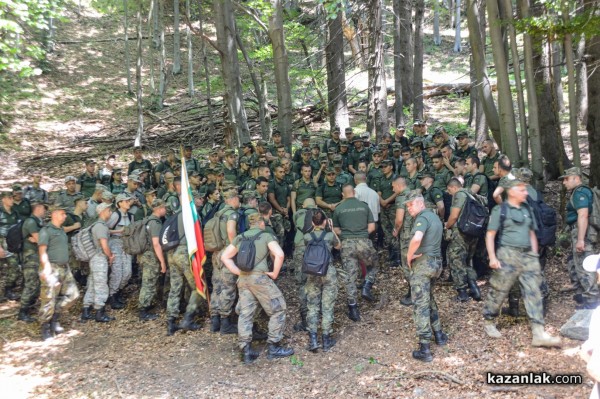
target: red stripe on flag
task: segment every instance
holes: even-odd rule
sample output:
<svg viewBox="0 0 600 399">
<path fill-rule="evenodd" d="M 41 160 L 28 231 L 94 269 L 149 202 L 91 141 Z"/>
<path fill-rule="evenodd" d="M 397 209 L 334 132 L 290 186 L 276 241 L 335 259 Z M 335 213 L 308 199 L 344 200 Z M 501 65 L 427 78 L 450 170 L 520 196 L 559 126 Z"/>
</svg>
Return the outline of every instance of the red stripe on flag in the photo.
<svg viewBox="0 0 600 399">
<path fill-rule="evenodd" d="M 196 288 L 199 294 L 204 298 L 208 300 L 208 291 L 207 286 L 205 282 L 205 275 L 204 271 L 203 266 L 206 260 L 206 256 L 204 248 L 202 233 L 200 223 L 197 219 L 194 224 L 195 235 L 196 237 L 197 252 L 192 255 L 191 263 L 191 267 L 195 282 Z"/>
</svg>

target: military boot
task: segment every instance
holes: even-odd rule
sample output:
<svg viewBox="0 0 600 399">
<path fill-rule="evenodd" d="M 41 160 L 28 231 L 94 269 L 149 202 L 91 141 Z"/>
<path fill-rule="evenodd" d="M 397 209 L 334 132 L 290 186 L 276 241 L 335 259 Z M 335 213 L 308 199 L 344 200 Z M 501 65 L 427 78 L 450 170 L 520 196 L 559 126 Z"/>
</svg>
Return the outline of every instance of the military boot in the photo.
<svg viewBox="0 0 600 399">
<path fill-rule="evenodd" d="M 225 334 L 237 334 L 238 332 L 237 326 L 230 321 L 229 317 L 221 317 L 220 322 L 220 333 L 224 335 Z"/>
<path fill-rule="evenodd" d="M 253 340 L 260 341 L 264 341 L 268 339 L 268 334 L 264 332 L 259 330 L 256 324 L 253 324 L 252 332 L 252 336 Z"/>
<path fill-rule="evenodd" d="M 5 291 L 5 296 L 8 300 L 15 301 L 19 299 L 20 297 L 20 295 L 18 293 L 14 292 L 12 288 L 6 288 Z"/>
<path fill-rule="evenodd" d="M 309 344 L 307 349 L 312 352 L 316 353 L 320 347 L 319 343 L 318 342 L 317 335 L 316 331 L 315 333 L 310 332 L 308 333 L 309 339 Z"/>
<path fill-rule="evenodd" d="M 458 289 L 457 291 L 458 293 L 456 299 L 457 301 L 461 302 L 465 302 L 469 301 L 470 298 L 466 291 L 466 289 Z"/>
<path fill-rule="evenodd" d="M 441 330 L 439 331 L 434 331 L 434 335 L 436 344 L 442 346 L 446 345 L 448 341 L 448 336 Z"/>
<path fill-rule="evenodd" d="M 481 293 L 479 288 L 475 280 L 470 280 L 469 278 L 468 282 L 469 290 L 469 295 L 476 301 L 481 301 Z"/>
<path fill-rule="evenodd" d="M 335 347 L 336 342 L 337 341 L 330 336 L 332 335 L 326 334 L 328 335 L 324 334 L 322 335 L 323 347 L 323 351 L 325 352 L 329 352 L 334 345 Z"/>
<path fill-rule="evenodd" d="M 293 328 L 295 332 L 306 331 L 308 331 L 307 326 L 307 313 L 305 312 L 301 312 L 301 321 L 295 324 Z"/>
<path fill-rule="evenodd" d="M 554 337 L 549 334 L 545 332 L 543 325 L 535 323 L 531 323 L 532 335 L 532 346 L 537 347 L 561 347 L 561 339 L 558 337 Z"/>
<path fill-rule="evenodd" d="M 125 307 L 127 303 L 127 301 L 123 292 L 123 290 L 119 290 L 115 293 L 114 298 L 114 299 L 119 303 Z"/>
<path fill-rule="evenodd" d="M 158 315 L 150 312 L 151 307 L 145 307 L 141 309 L 139 313 L 139 319 L 142 321 L 149 321 L 154 320 L 158 318 Z"/>
<path fill-rule="evenodd" d="M 502 334 L 498 331 L 494 320 L 485 320 L 484 325 L 484 330 L 488 337 L 493 338 L 501 338 Z"/>
<path fill-rule="evenodd" d="M 45 341 L 53 338 L 53 336 L 51 328 L 50 323 L 43 323 L 41 326 L 41 336 L 43 341 Z"/>
<path fill-rule="evenodd" d="M 349 310 L 348 317 L 352 320 L 356 322 L 360 321 L 360 316 L 358 306 L 357 304 L 349 304 L 348 307 Z"/>
<path fill-rule="evenodd" d="M 176 318 L 174 317 L 169 317 L 167 320 L 167 336 L 171 336 L 179 329 L 176 323 Z"/>
<path fill-rule="evenodd" d="M 400 253 L 398 249 L 393 249 L 391 250 L 390 263 L 390 267 L 392 268 L 396 268 L 400 266 L 401 264 Z"/>
<path fill-rule="evenodd" d="M 412 306 L 413 304 L 411 297 L 411 289 L 410 285 L 409 285 L 407 293 L 401 298 L 400 303 L 405 306 Z"/>
<path fill-rule="evenodd" d="M 220 316 L 218 315 L 214 316 L 211 316 L 211 326 L 210 331 L 214 333 L 220 332 L 221 324 Z"/>
<path fill-rule="evenodd" d="M 365 280 L 364 287 L 363 285 L 361 296 L 371 302 L 375 301 L 375 299 L 372 294 L 371 291 L 373 284 L 371 281 Z"/>
<path fill-rule="evenodd" d="M 179 323 L 178 328 L 185 331 L 195 331 L 200 329 L 201 327 L 200 325 L 194 322 L 194 314 L 192 313 L 186 313 L 183 318 L 181 322 Z"/>
<path fill-rule="evenodd" d="M 51 324 L 52 331 L 56 334 L 60 334 L 64 332 L 64 328 L 60 325 L 58 319 L 59 321 L 60 314 L 55 312 L 53 315 L 52 319 Z"/>
<path fill-rule="evenodd" d="M 412 357 L 415 359 L 425 362 L 431 362 L 433 359 L 432 355 L 430 351 L 430 344 L 428 343 L 420 343 L 420 347 L 419 350 L 416 350 L 412 352 Z"/>
<path fill-rule="evenodd" d="M 90 306 L 86 307 L 83 307 L 80 322 L 84 323 L 90 320 L 94 319 L 94 317 L 92 314 L 92 307 Z"/>
<path fill-rule="evenodd" d="M 517 298 L 513 298 L 509 297 L 508 302 L 509 306 L 507 307 L 502 308 L 502 313 L 505 314 L 509 315 L 516 318 L 519 317 L 519 305 L 520 301 L 518 297 Z"/>
<path fill-rule="evenodd" d="M 17 319 L 21 321 L 23 321 L 27 323 L 30 323 L 35 321 L 35 319 L 29 315 L 29 308 L 27 307 L 22 307 L 21 309 L 20 307 L 19 313 Z"/>
<path fill-rule="evenodd" d="M 274 343 L 276 344 L 269 344 L 268 347 L 267 359 L 272 359 L 288 357 L 294 354 L 294 352 L 293 348 L 287 348 L 281 347 L 279 343 Z"/>
<path fill-rule="evenodd" d="M 242 360 L 244 364 L 250 364 L 254 362 L 259 356 L 259 352 L 253 350 L 251 346 L 251 343 L 247 343 L 245 347 L 242 350 Z"/>
<path fill-rule="evenodd" d="M 122 309 L 124 308 L 124 304 L 123 304 L 116 299 L 116 294 L 114 295 L 110 295 L 107 301 L 107 302 L 112 309 L 117 310 Z"/>
<path fill-rule="evenodd" d="M 109 322 L 115 320 L 115 318 L 107 315 L 105 312 L 105 307 L 96 310 L 95 319 L 95 321 L 98 322 L 104 323 Z"/>
</svg>

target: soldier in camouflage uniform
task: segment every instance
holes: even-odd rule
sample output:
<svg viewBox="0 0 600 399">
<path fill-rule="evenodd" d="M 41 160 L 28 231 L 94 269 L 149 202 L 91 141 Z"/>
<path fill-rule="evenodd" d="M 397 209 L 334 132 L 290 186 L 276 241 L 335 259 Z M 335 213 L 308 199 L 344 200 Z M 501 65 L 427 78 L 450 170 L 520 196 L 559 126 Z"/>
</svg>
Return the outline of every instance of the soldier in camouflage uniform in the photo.
<svg viewBox="0 0 600 399">
<path fill-rule="evenodd" d="M 79 195 L 75 200 L 75 207 L 73 212 L 67 212 L 67 218 L 62 227 L 69 239 L 69 265 L 73 274 L 75 279 L 81 288 L 85 287 L 86 283 L 86 279 L 89 274 L 89 266 L 88 262 L 81 262 L 75 258 L 72 248 L 71 239 L 82 228 L 86 227 L 91 219 L 87 217 L 88 199 L 82 195 Z M 92 220 L 97 220 L 96 214 Z"/>
<path fill-rule="evenodd" d="M 382 155 L 380 150 L 376 149 L 372 154 L 373 160 L 368 164 L 367 181 L 367 185 L 373 189 L 373 185 L 383 174 L 381 160 L 382 162 Z"/>
<path fill-rule="evenodd" d="M 96 162 L 93 160 L 85 160 L 85 172 L 81 175 L 77 181 L 76 190 L 78 192 L 80 192 L 88 198 L 92 197 L 97 184 L 101 184 L 96 173 Z"/>
<path fill-rule="evenodd" d="M 378 255 L 368 235 L 375 231 L 375 224 L 371 210 L 367 204 L 355 198 L 354 188 L 350 185 L 345 185 L 343 189 L 344 200 L 336 208 L 333 215 L 333 225 L 335 233 L 342 239 L 342 259 L 343 267 L 340 271 L 340 275 L 345 286 L 349 311 L 348 316 L 352 321 L 360 321 L 360 316 L 357 302 L 357 292 L 356 281 L 359 270 L 359 261 L 365 265 L 367 272 L 361 295 L 370 302 L 374 300 L 371 290 L 376 278 L 379 265 Z"/>
<path fill-rule="evenodd" d="M 433 155 L 432 159 L 432 163 L 434 176 L 434 181 L 433 186 L 443 191 L 445 190 L 449 180 L 453 177 L 453 173 L 444 165 L 443 160 L 443 156 L 439 153 Z"/>
<path fill-rule="evenodd" d="M 0 271 L 7 276 L 4 279 L 0 278 L 0 283 L 4 282 L 4 286 L 0 288 L 0 302 L 2 302 L 7 298 L 11 300 L 16 300 L 20 297 L 13 291 L 21 280 L 22 276 L 19 265 L 18 254 L 9 253 L 6 244 L 6 236 L 10 227 L 18 223 L 18 214 L 13 207 L 14 202 L 12 192 L 7 191 L 0 193 L 1 202 L 0 213 Z"/>
<path fill-rule="evenodd" d="M 495 147 L 493 140 L 485 140 L 482 144 L 481 151 L 484 153 L 479 170 L 483 173 L 492 181 L 497 182 L 500 178 L 500 176 L 496 175 L 494 171 L 494 165 L 497 161 L 501 154 Z"/>
<path fill-rule="evenodd" d="M 41 188 L 40 184 L 42 179 L 42 174 L 39 172 L 34 172 L 32 175 L 32 184 L 28 186 L 24 189 L 24 197 L 30 201 L 34 201 L 35 200 L 43 202 L 48 202 L 48 193 L 45 189 Z"/>
<path fill-rule="evenodd" d="M 39 320 L 41 327 L 41 333 L 43 341 L 52 338 L 53 334 L 59 334 L 64 331 L 59 322 L 60 313 L 69 309 L 79 296 L 79 291 L 68 265 L 69 257 L 67 243 L 67 236 L 61 227 L 66 218 L 66 208 L 59 206 L 54 206 L 51 210 L 51 219 L 49 224 L 41 229 L 38 237 L 39 259 L 40 263 L 39 274 L 41 282 Z"/>
<path fill-rule="evenodd" d="M 425 172 L 420 174 L 420 183 L 422 187 L 422 195 L 424 198 L 427 207 L 432 209 L 443 221 L 445 212 L 444 202 L 444 198 L 442 190 L 434 186 L 434 181 L 435 177 L 432 172 Z"/>
<path fill-rule="evenodd" d="M 75 199 L 81 195 L 77 190 L 77 179 L 73 176 L 65 176 L 65 183 L 66 189 L 59 192 L 57 197 L 56 202 L 66 207 L 68 211 L 73 211 L 74 207 Z"/>
<path fill-rule="evenodd" d="M 280 344 L 283 338 L 286 316 L 286 303 L 282 293 L 273 281 L 277 279 L 284 260 L 284 254 L 275 237 L 264 231 L 264 221 L 260 214 L 253 214 L 249 216 L 250 228 L 244 235 L 252 237 L 258 234 L 262 234 L 254 243 L 256 251 L 254 269 L 250 272 L 242 272 L 236 265 L 233 259 L 238 252 L 242 238 L 241 235 L 234 238 L 222 253 L 221 260 L 229 272 L 239 277 L 237 285 L 239 290 L 240 312 L 238 322 L 238 340 L 244 363 L 248 364 L 253 362 L 260 355 L 251 346 L 254 316 L 257 312 L 259 303 L 269 318 L 268 347 L 267 357 L 271 359 L 291 356 L 294 352 L 292 348 L 285 348 Z M 269 272 L 267 260 L 270 255 L 274 258 L 273 272 Z"/>
<path fill-rule="evenodd" d="M 407 256 L 408 266 L 411 270 L 410 284 L 412 289 L 413 315 L 420 346 L 418 350 L 412 352 L 413 358 L 426 362 L 432 362 L 432 355 L 430 349 L 430 342 L 433 334 L 436 344 L 445 345 L 448 339 L 447 335 L 443 332 L 438 313 L 438 308 L 433 293 L 436 279 L 440 276 L 442 269 L 441 243 L 443 232 L 443 226 L 439 218 L 431 210 L 426 208 L 423 197 L 417 192 L 413 191 L 407 197 L 405 203 L 407 210 L 414 220 L 411 232 L 412 237 L 410 241 Z"/>
<path fill-rule="evenodd" d="M 393 189 L 393 182 L 396 177 L 394 170 L 392 161 L 387 159 L 382 162 L 383 175 L 375 181 L 373 189 L 378 193 L 380 199 L 381 211 L 380 215 L 381 225 L 385 239 L 385 244 L 389 252 L 390 267 L 398 267 L 401 261 L 397 243 L 393 233 L 396 215 L 396 206 L 395 204 L 396 194 Z"/>
<path fill-rule="evenodd" d="M 537 227 L 535 219 L 531 210 L 526 204 L 527 198 L 526 184 L 518 180 L 512 180 L 507 187 L 507 203 L 496 207 L 492 210 L 486 236 L 486 244 L 490 260 L 490 267 L 493 271 L 490 280 L 490 289 L 486 299 L 483 313 L 485 321 L 485 333 L 492 338 L 498 338 L 502 335 L 496 328 L 495 319 L 498 315 L 503 302 L 506 298 L 513 284 L 519 280 L 526 310 L 530 320 L 532 332 L 532 346 L 560 346 L 560 338 L 551 336 L 544 331 L 544 322 L 542 304 L 542 296 L 540 292 L 541 272 L 538 256 L 538 247 L 535 231 Z M 500 234 L 497 249 L 495 241 L 497 234 Z"/>
<path fill-rule="evenodd" d="M 274 211 L 271 221 L 280 242 L 280 246 L 283 247 L 285 237 L 285 233 L 291 229 L 291 224 L 289 219 L 290 197 L 290 188 L 286 182 L 283 179 L 285 172 L 281 165 L 274 168 L 274 177 L 269 186 L 268 195 L 269 201 L 273 207 Z"/>
<path fill-rule="evenodd" d="M 338 293 L 337 278 L 335 268 L 331 262 L 324 276 L 308 275 L 306 279 L 306 295 L 308 311 L 307 317 L 309 338 L 309 350 L 315 352 L 322 346 L 318 344 L 317 336 L 319 321 L 319 315 L 322 315 L 321 327 L 322 329 L 322 343 L 323 351 L 327 352 L 334 346 L 336 342 L 331 336 L 333 332 L 334 312 L 334 308 Z M 312 223 L 314 230 L 310 233 L 304 234 L 303 239 L 304 247 L 313 240 L 313 237 L 322 238 L 328 247 L 330 252 L 332 248 L 341 249 L 341 242 L 334 232 L 327 232 L 325 229 L 328 224 L 330 229 L 332 229 L 331 221 L 327 220 L 323 212 L 317 211 L 312 217 Z"/>
<path fill-rule="evenodd" d="M 456 137 L 457 141 L 457 145 L 454 151 L 454 155 L 459 158 L 465 159 L 465 160 L 471 157 L 478 157 L 478 153 L 477 149 L 473 146 L 469 146 L 469 136 L 467 132 L 460 132 Z"/>
<path fill-rule="evenodd" d="M 24 221 L 22 228 L 23 246 L 22 260 L 23 284 L 23 289 L 21 297 L 21 307 L 18 315 L 18 319 L 29 323 L 34 321 L 29 313 L 36 300 L 39 296 L 40 291 L 39 268 L 40 264 L 39 259 L 38 245 L 39 233 L 44 224 L 43 219 L 46 213 L 47 205 L 42 202 L 35 201 L 31 203 L 32 209 L 32 215 Z"/>
<path fill-rule="evenodd" d="M 157 286 L 160 274 L 166 273 L 167 269 L 164 255 L 159 241 L 160 231 L 162 227 L 162 223 L 161 219 L 165 217 L 166 213 L 166 205 L 164 201 L 155 198 L 150 204 L 152 212 L 146 222 L 147 233 L 150 240 L 146 251 L 138 257 L 138 261 L 142 270 L 142 281 L 139 296 L 139 308 L 140 310 L 139 317 L 141 321 L 155 320 L 158 316 L 150 312 L 152 306 L 152 302 L 156 295 L 157 291 Z"/>
<path fill-rule="evenodd" d="M 291 189 L 290 200 L 293 214 L 300 210 L 305 200 L 309 198 L 314 200 L 316 195 L 317 185 L 311 178 L 312 170 L 309 164 L 301 166 L 301 178 L 295 181 Z"/>
<path fill-rule="evenodd" d="M 316 203 L 325 213 L 330 218 L 337 205 L 342 201 L 342 186 L 336 183 L 336 173 L 333 167 L 328 167 L 325 171 L 326 179 L 317 189 L 316 194 Z"/>
<path fill-rule="evenodd" d="M 408 266 L 407 259 L 408 248 L 411 237 L 411 233 L 413 220 L 411 215 L 407 211 L 406 205 L 407 195 L 411 192 L 404 177 L 398 177 L 394 180 L 393 187 L 394 191 L 397 195 L 395 201 L 396 211 L 393 235 L 399 239 L 401 259 L 401 269 L 404 277 L 408 284 L 408 292 L 401 298 L 400 303 L 406 306 L 412 306 L 410 279 L 411 270 Z"/>
<path fill-rule="evenodd" d="M 22 186 L 18 184 L 12 185 L 14 205 L 13 206 L 14 210 L 18 213 L 19 217 L 19 221 L 23 220 L 31 215 L 31 205 L 29 200 L 24 197 L 23 193 Z"/>
</svg>

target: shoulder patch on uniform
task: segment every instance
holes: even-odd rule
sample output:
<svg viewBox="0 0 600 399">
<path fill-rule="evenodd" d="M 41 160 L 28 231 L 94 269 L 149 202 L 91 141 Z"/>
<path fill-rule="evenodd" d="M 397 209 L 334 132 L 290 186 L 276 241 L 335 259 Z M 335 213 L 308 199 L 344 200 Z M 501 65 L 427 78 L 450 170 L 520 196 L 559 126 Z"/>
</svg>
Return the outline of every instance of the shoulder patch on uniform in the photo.
<svg viewBox="0 0 600 399">
<path fill-rule="evenodd" d="M 240 215 L 236 212 L 237 213 L 233 213 L 230 217 L 230 219 L 235 220 L 237 220 L 239 216 Z"/>
<path fill-rule="evenodd" d="M 422 223 L 421 222 L 417 222 L 416 226 L 418 227 L 422 225 Z"/>
<path fill-rule="evenodd" d="M 580 198 L 580 201 L 584 201 L 585 199 L 584 195 L 583 197 L 582 195 Z"/>
</svg>

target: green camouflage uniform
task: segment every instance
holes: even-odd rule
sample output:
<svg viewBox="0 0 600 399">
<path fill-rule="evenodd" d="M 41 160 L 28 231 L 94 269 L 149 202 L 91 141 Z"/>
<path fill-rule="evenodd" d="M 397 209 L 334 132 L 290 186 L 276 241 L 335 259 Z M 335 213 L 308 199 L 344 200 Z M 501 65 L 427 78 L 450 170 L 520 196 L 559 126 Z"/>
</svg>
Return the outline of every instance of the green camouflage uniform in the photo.
<svg viewBox="0 0 600 399">
<path fill-rule="evenodd" d="M 326 181 L 317 188 L 316 197 L 320 197 L 322 201 L 328 204 L 335 204 L 339 203 L 342 199 L 342 186 L 334 182 L 332 186 Z M 329 219 L 332 214 L 331 210 L 327 208 L 321 208 L 321 209 Z"/>
<path fill-rule="evenodd" d="M 31 215 L 31 206 L 29 200 L 23 198 L 20 203 L 14 202 L 12 209 L 13 209 L 17 212 L 19 216 L 19 220 L 23 220 Z"/>
<path fill-rule="evenodd" d="M 274 194 L 276 200 L 280 207 L 285 209 L 289 195 L 290 197 L 290 187 L 284 180 L 278 181 L 274 178 L 269 185 L 268 194 Z M 276 233 L 281 247 L 283 247 L 283 242 L 285 237 L 285 233 L 291 229 L 291 224 L 289 220 L 279 213 L 273 208 L 273 215 L 271 218 L 271 222 Z"/>
<path fill-rule="evenodd" d="M 40 266 L 38 248 L 37 243 L 30 242 L 28 238 L 32 237 L 33 234 L 39 232 L 43 226 L 43 221 L 34 216 L 26 219 L 22 227 L 23 245 L 22 261 L 23 283 L 23 290 L 21 296 L 21 308 L 27 309 L 34 305 L 39 295 L 40 291 L 39 266 Z"/>
<path fill-rule="evenodd" d="M 316 209 L 316 207 L 312 207 L 308 208 L 302 208 L 297 211 L 293 218 L 296 229 L 296 233 L 294 239 L 294 251 L 293 258 L 295 277 L 298 284 L 298 295 L 301 315 L 307 313 L 307 299 L 305 287 L 307 279 L 307 275 L 302 272 L 303 257 L 305 251 L 304 234 L 301 230 L 304 226 L 307 209 Z"/>
<path fill-rule="evenodd" d="M 79 177 L 76 183 L 80 185 L 80 192 L 86 197 L 90 198 L 94 194 L 96 186 L 98 179 L 96 175 L 90 175 L 86 172 Z"/>
<path fill-rule="evenodd" d="M 160 270 L 160 263 L 155 253 L 152 243 L 152 238 L 159 238 L 162 224 L 159 218 L 151 214 L 146 223 L 146 227 L 150 240 L 147 250 L 138 257 L 138 262 L 142 271 L 142 281 L 139 296 L 139 306 L 141 309 L 150 307 L 156 295 L 158 282 L 161 271 Z"/>
<path fill-rule="evenodd" d="M 223 264 L 220 259 L 223 250 L 213 254 L 213 263 L 215 256 L 218 265 L 217 278 L 218 303 L 215 303 L 212 307 L 219 310 L 219 313 L 222 318 L 228 317 L 232 311 L 236 296 L 236 285 L 238 277 L 229 271 Z M 228 238 L 226 225 L 228 221 L 234 221 L 237 225 L 239 217 L 239 213 L 228 204 L 220 211 L 216 215 L 222 214 L 220 221 L 220 232 L 222 239 L 225 244 L 223 249 L 227 247 L 230 243 Z M 215 286 L 215 271 L 213 268 L 213 290 Z"/>
<path fill-rule="evenodd" d="M 369 187 L 373 189 L 374 185 L 379 178 L 383 176 L 383 173 L 381 169 L 381 164 L 379 165 L 375 165 L 375 164 L 371 162 L 368 166 L 367 179 L 367 184 Z"/>
<path fill-rule="evenodd" d="M 475 247 L 477 243 L 477 239 L 462 234 L 458 229 L 457 222 L 452 228 L 451 238 L 447 248 L 447 257 L 455 289 L 466 289 L 468 285 L 468 280 L 476 281 L 477 275 L 470 261 L 474 253 Z M 460 209 L 459 218 L 462 213 L 468 194 L 465 189 L 460 189 L 453 197 L 451 208 L 455 208 Z"/>
<path fill-rule="evenodd" d="M 448 183 L 453 176 L 452 172 L 445 167 L 443 167 L 440 171 L 434 170 L 434 178 L 433 187 L 435 187 L 443 191 L 446 191 L 446 188 Z"/>
<path fill-rule="evenodd" d="M 487 199 L 488 191 L 488 182 L 485 174 L 481 173 L 477 173 L 473 175 L 469 173 L 465 175 L 464 180 L 464 189 L 471 191 L 471 187 L 475 184 L 480 186 L 480 188 L 477 194 L 478 194 Z"/>
<path fill-rule="evenodd" d="M 458 158 L 466 159 L 470 157 L 478 157 L 478 152 L 476 148 L 472 146 L 467 146 L 466 150 L 465 148 L 464 150 L 457 146 L 453 154 L 454 155 Z"/>
<path fill-rule="evenodd" d="M 387 207 L 381 207 L 380 217 L 380 221 L 384 234 L 385 244 L 389 250 L 397 247 L 397 241 L 393 234 L 395 222 L 396 207 L 395 202 L 390 202 Z M 375 183 L 373 188 L 380 196 L 384 200 L 386 200 L 395 194 L 391 185 L 397 176 L 392 172 L 389 177 L 382 175 Z"/>
<path fill-rule="evenodd" d="M 495 162 L 497 161 L 501 154 L 500 151 L 497 151 L 495 156 L 493 157 L 484 156 L 481 162 L 481 164 L 484 168 L 484 169 L 483 173 L 488 177 L 492 177 L 494 174 L 493 167 Z"/>
<path fill-rule="evenodd" d="M 12 256 L 0 259 L 0 273 L 7 275 L 4 279 L 0 278 L 0 284 L 4 283 L 4 286 L 0 287 L 0 297 L 4 295 L 5 289 L 12 289 L 17 285 L 21 278 L 22 274 L 19 266 L 19 262 L 17 254 L 13 254 Z M 14 208 L 14 206 L 9 214 L 2 205 L 0 205 L 0 244 L 6 252 L 7 251 L 6 240 L 6 236 L 10 228 L 18 222 L 19 215 Z"/>
<path fill-rule="evenodd" d="M 408 212 L 406 205 L 407 197 L 411 190 L 408 188 L 396 197 L 396 209 L 404 209 L 404 218 L 401 230 L 398 235 L 400 244 L 400 250 L 402 263 L 401 268 L 405 279 L 408 283 L 410 279 L 411 270 L 408 266 L 407 259 L 407 253 L 410 241 L 412 237 L 411 233 L 413 222 L 413 218 Z"/>
<path fill-rule="evenodd" d="M 196 314 L 200 307 L 200 296 L 196 289 L 194 277 L 190 267 L 187 246 L 187 242 L 181 242 L 174 251 L 169 251 L 168 256 L 168 260 L 170 275 L 170 289 L 167 304 L 167 317 L 179 317 L 181 295 L 186 281 L 191 292 L 186 309 L 185 314 Z"/>
<path fill-rule="evenodd" d="M 303 203 L 305 199 L 310 198 L 315 199 L 316 197 L 317 184 L 315 183 L 311 179 L 307 182 L 302 178 L 295 181 L 292 187 L 291 191 L 296 193 L 295 205 L 297 210 L 301 209 Z"/>
<path fill-rule="evenodd" d="M 100 220 L 92 226 L 92 234 L 94 243 L 97 249 L 97 253 L 90 259 L 90 273 L 87 281 L 86 292 L 83 301 L 83 306 L 88 307 L 92 306 L 97 310 L 103 308 L 109 295 L 108 278 L 108 269 L 109 271 L 108 259 L 101 248 L 100 239 L 106 239 L 108 246 L 109 235 L 109 231 L 105 221 Z"/>
<path fill-rule="evenodd" d="M 67 208 L 69 212 L 73 212 L 75 205 L 75 200 L 81 196 L 80 193 L 69 193 L 65 190 L 59 192 L 58 197 L 57 195 L 56 203 Z M 95 185 L 94 188 L 95 190 Z"/>
</svg>

